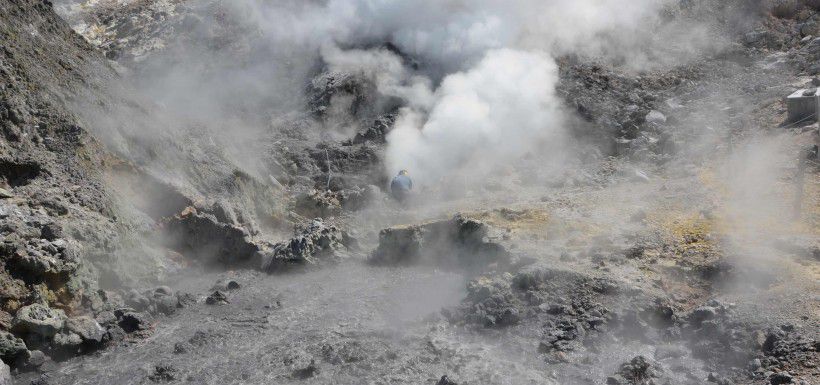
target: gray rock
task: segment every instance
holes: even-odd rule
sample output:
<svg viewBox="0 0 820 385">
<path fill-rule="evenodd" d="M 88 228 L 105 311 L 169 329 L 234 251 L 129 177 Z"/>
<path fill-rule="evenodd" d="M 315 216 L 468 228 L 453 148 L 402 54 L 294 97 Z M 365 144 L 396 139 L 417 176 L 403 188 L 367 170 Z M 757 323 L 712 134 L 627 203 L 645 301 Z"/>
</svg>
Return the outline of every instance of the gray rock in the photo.
<svg viewBox="0 0 820 385">
<path fill-rule="evenodd" d="M 149 298 L 135 290 L 130 290 L 127 295 L 125 301 L 126 305 L 131 307 L 138 311 L 142 311 L 146 310 L 150 308 L 151 302 Z"/>
<path fill-rule="evenodd" d="M 440 378 L 436 385 L 457 385 L 457 383 L 451 380 L 448 376 L 445 375 Z"/>
<path fill-rule="evenodd" d="M 655 110 L 651 110 L 647 115 L 645 119 L 648 123 L 652 123 L 660 125 L 666 123 L 667 119 L 665 115 L 659 111 Z"/>
<path fill-rule="evenodd" d="M 53 338 L 53 346 L 57 349 L 64 352 L 76 352 L 78 348 L 82 345 L 83 341 L 82 337 L 74 333 L 70 332 L 63 332 L 56 334 Z"/>
<path fill-rule="evenodd" d="M 128 309 L 120 309 L 114 312 L 118 320 L 118 325 L 127 333 L 133 333 L 133 332 L 146 330 L 150 327 L 150 323 L 148 315 L 144 313 L 135 312 Z"/>
<path fill-rule="evenodd" d="M 219 222 L 228 224 L 236 226 L 240 225 L 235 212 L 229 203 L 223 200 L 218 200 L 213 206 L 211 211 L 216 218 Z"/>
<path fill-rule="evenodd" d="M 179 241 L 176 247 L 182 250 L 190 251 L 191 255 L 210 263 L 238 264 L 248 261 L 259 251 L 259 247 L 252 239 L 247 230 L 232 224 L 220 222 L 215 215 L 189 210 L 169 221 L 167 229 L 172 238 Z"/>
<path fill-rule="evenodd" d="M 759 358 L 755 358 L 749 362 L 748 367 L 750 371 L 755 371 L 761 368 L 762 367 L 762 363 L 760 359 Z"/>
<path fill-rule="evenodd" d="M 613 375 L 615 376 L 611 376 L 607 377 L 606 382 L 607 385 L 626 385 L 628 382 L 623 376 L 619 375 Z"/>
<path fill-rule="evenodd" d="M 790 373 L 784 371 L 784 372 L 775 373 L 769 378 L 770 384 L 775 385 L 779 385 L 791 383 L 793 382 L 793 378 Z"/>
<path fill-rule="evenodd" d="M 377 265 L 402 265 L 429 264 L 445 267 L 479 270 L 495 264 L 504 266 L 511 263 L 512 256 L 504 247 L 497 243 L 486 241 L 491 228 L 480 221 L 459 215 L 450 220 L 434 222 L 418 226 L 401 226 L 382 230 L 379 235 L 379 246 L 369 257 L 368 262 Z"/>
<path fill-rule="evenodd" d="M 117 323 L 117 317 L 113 311 L 104 311 L 96 314 L 95 320 L 101 325 L 111 325 Z"/>
<path fill-rule="evenodd" d="M 173 290 L 167 286 L 158 286 L 154 291 L 154 295 L 160 295 L 169 296 L 173 295 Z"/>
<path fill-rule="evenodd" d="M 0 199 L 11 198 L 13 197 L 13 194 L 9 191 L 5 189 L 1 188 L 0 189 Z"/>
<path fill-rule="evenodd" d="M 176 380 L 179 372 L 177 368 L 169 364 L 160 364 L 156 365 L 152 374 L 148 376 L 149 380 L 156 383 L 168 382 Z"/>
<path fill-rule="evenodd" d="M 38 350 L 33 350 L 27 352 L 24 363 L 23 365 L 28 368 L 37 368 L 43 365 L 48 359 L 46 355 L 42 351 Z"/>
<path fill-rule="evenodd" d="M 298 379 L 306 379 L 312 377 L 318 373 L 318 367 L 313 357 L 306 352 L 300 350 L 288 353 L 283 360 L 283 363 L 290 369 L 292 377 Z"/>
<path fill-rule="evenodd" d="M 177 304 L 177 308 L 181 308 L 189 306 L 196 304 L 196 297 L 190 293 L 176 292 Z"/>
<path fill-rule="evenodd" d="M 224 305 L 230 303 L 225 294 L 218 290 L 212 293 L 211 295 L 206 298 L 206 304 L 211 305 Z"/>
<path fill-rule="evenodd" d="M 260 257 L 262 270 L 271 273 L 282 271 L 295 267 L 313 266 L 328 262 L 336 262 L 348 256 L 347 247 L 352 241 L 346 233 L 334 226 L 326 224 L 320 219 L 316 219 L 305 225 L 296 228 L 296 236 L 290 240 L 273 245 L 272 250 L 262 253 Z"/>
<path fill-rule="evenodd" d="M 50 223 L 43 226 L 41 230 L 41 236 L 45 239 L 52 241 L 56 241 L 64 236 L 62 227 L 58 224 L 54 223 Z"/>
<path fill-rule="evenodd" d="M 81 316 L 70 318 L 65 322 L 65 329 L 68 331 L 81 337 L 83 341 L 89 341 L 94 343 L 98 343 L 102 342 L 105 331 L 97 321 L 88 316 Z"/>
<path fill-rule="evenodd" d="M 0 362 L 0 385 L 11 385 L 13 384 L 10 370 L 9 366 L 2 362 Z"/>
<path fill-rule="evenodd" d="M 714 319 L 716 315 L 716 309 L 712 307 L 706 306 L 702 306 L 693 310 L 689 318 L 690 322 L 694 323 L 694 324 L 698 325 L 704 321 Z"/>
<path fill-rule="evenodd" d="M 76 272 L 79 267 L 79 257 L 76 248 L 76 244 L 67 242 L 62 239 L 57 239 L 51 242 L 30 243 L 23 253 L 16 254 L 14 257 L 18 266 L 30 274 L 39 275 L 53 275 L 63 279 L 67 278 Z M 42 236 L 42 229 L 35 236 Z"/>
<path fill-rule="evenodd" d="M 5 331 L 0 330 L 0 358 L 6 361 L 12 361 L 16 358 L 24 354 L 27 350 L 25 342 L 21 339 L 16 337 L 12 334 Z"/>
<path fill-rule="evenodd" d="M 607 380 L 607 384 L 643 384 L 654 383 L 651 379 L 660 377 L 662 370 L 659 364 L 642 356 L 637 356 L 629 362 L 622 364 L 619 370 L 613 378 L 620 380 L 617 382 L 610 382 L 609 377 Z"/>
<path fill-rule="evenodd" d="M 424 237 L 421 226 L 406 226 L 402 227 L 395 227 L 381 230 L 379 237 L 379 244 L 378 248 L 371 256 L 369 260 L 373 264 L 402 265 L 413 264 L 421 258 Z"/>
<path fill-rule="evenodd" d="M 181 307 L 178 296 L 168 295 L 157 295 L 153 300 L 153 306 L 155 311 L 166 315 L 170 315 L 174 313 Z"/>
<path fill-rule="evenodd" d="M 48 306 L 41 304 L 32 304 L 19 309 L 13 322 L 12 329 L 22 333 L 33 333 L 47 338 L 55 335 L 63 327 L 66 316 L 63 310 L 49 308 Z"/>
</svg>

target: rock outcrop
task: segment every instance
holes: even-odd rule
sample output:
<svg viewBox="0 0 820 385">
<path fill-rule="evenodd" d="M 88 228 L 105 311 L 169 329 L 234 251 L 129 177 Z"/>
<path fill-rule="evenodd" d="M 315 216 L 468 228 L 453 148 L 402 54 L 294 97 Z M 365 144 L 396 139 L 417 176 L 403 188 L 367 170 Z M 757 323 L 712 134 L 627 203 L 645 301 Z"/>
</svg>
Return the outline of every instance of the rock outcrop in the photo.
<svg viewBox="0 0 820 385">
<path fill-rule="evenodd" d="M 481 222 L 458 214 L 453 219 L 420 225 L 395 227 L 382 230 L 379 235 L 379 247 L 370 255 L 368 262 L 377 265 L 408 265 L 425 264 L 471 270 L 482 270 L 493 266 L 503 268 L 512 262 L 512 256 L 502 245 L 488 240 L 489 227 Z"/>
<path fill-rule="evenodd" d="M 209 264 L 219 263 L 232 266 L 237 266 L 247 262 L 259 251 L 259 247 L 251 238 L 251 234 L 244 228 L 232 223 L 229 215 L 222 211 L 221 220 L 216 215 L 200 211 L 193 207 L 189 207 L 178 215 L 168 220 L 166 226 L 169 239 L 171 245 L 196 259 L 201 260 Z"/>
<path fill-rule="evenodd" d="M 328 263 L 334 263 L 349 256 L 350 251 L 356 247 L 355 240 L 346 233 L 335 226 L 324 223 L 321 219 L 316 219 L 307 224 L 298 226 L 295 230 L 295 237 L 289 240 L 275 244 L 268 250 L 259 253 L 261 270 L 271 273 L 279 272 L 293 268 L 315 266 Z"/>
</svg>

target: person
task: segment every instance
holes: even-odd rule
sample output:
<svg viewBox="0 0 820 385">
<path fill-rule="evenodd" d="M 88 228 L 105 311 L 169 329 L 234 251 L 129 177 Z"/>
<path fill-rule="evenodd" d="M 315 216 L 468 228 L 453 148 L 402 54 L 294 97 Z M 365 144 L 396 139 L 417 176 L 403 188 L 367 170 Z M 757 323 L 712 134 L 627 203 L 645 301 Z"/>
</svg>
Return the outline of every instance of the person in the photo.
<svg viewBox="0 0 820 385">
<path fill-rule="evenodd" d="M 404 202 L 410 194 L 413 187 L 413 183 L 408 174 L 407 170 L 402 170 L 392 179 L 390 187 L 391 194 L 398 202 Z"/>
</svg>

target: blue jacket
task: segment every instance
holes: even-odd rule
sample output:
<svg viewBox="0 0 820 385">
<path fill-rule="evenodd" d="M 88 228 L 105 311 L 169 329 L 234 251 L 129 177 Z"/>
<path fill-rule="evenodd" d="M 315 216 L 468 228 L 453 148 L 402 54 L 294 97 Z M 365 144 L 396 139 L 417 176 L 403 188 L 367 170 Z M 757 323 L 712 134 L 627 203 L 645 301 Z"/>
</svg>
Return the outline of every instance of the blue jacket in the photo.
<svg viewBox="0 0 820 385">
<path fill-rule="evenodd" d="M 398 175 L 394 177 L 391 183 L 391 192 L 407 192 L 412 190 L 413 185 L 412 181 L 408 176 L 404 175 Z"/>
</svg>

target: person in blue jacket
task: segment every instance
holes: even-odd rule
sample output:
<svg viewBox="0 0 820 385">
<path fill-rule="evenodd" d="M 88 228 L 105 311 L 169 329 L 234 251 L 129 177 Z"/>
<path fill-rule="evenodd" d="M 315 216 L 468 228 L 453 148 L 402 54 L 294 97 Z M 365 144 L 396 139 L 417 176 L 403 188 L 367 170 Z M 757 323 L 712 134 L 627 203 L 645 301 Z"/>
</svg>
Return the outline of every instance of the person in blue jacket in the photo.
<svg viewBox="0 0 820 385">
<path fill-rule="evenodd" d="M 390 186 L 391 194 L 396 200 L 400 202 L 404 202 L 408 197 L 413 187 L 413 183 L 409 176 L 407 170 L 401 170 L 393 179 Z"/>
</svg>

